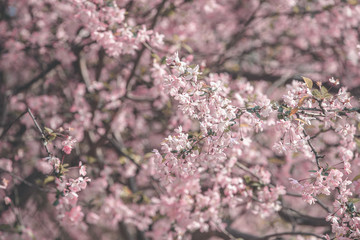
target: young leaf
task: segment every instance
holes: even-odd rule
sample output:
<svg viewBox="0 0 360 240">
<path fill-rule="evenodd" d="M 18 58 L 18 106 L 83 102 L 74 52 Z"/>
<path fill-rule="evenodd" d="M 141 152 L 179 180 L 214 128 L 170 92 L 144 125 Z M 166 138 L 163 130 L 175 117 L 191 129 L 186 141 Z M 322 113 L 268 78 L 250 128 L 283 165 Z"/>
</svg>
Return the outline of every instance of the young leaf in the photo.
<svg viewBox="0 0 360 240">
<path fill-rule="evenodd" d="M 53 133 L 53 130 L 49 128 L 45 127 L 44 126 L 45 131 L 49 134 Z"/>
<path fill-rule="evenodd" d="M 308 95 L 303 96 L 299 101 L 298 106 L 299 107 L 301 107 L 306 99 L 310 96 Z"/>
<path fill-rule="evenodd" d="M 50 142 L 56 139 L 57 135 L 56 133 L 50 133 L 48 137 L 47 138 L 49 142 L 50 140 Z"/>
<path fill-rule="evenodd" d="M 349 200 L 348 198 L 349 202 L 354 203 L 356 203 L 360 201 L 360 198 L 349 198 Z"/>
<path fill-rule="evenodd" d="M 354 177 L 352 181 L 354 181 L 352 182 L 356 181 L 360 179 L 360 174 L 358 174 L 358 175 Z"/>
<path fill-rule="evenodd" d="M 323 96 L 328 93 L 328 91 L 323 85 L 321 88 L 321 93 Z"/>
<path fill-rule="evenodd" d="M 306 77 L 304 77 L 302 76 L 303 79 L 309 89 L 312 89 L 313 85 L 313 81 L 310 79 Z"/>
<path fill-rule="evenodd" d="M 59 203 L 59 199 L 57 199 L 53 202 L 53 206 L 57 206 Z"/>
<path fill-rule="evenodd" d="M 0 224 L 0 231 L 5 232 L 12 232 L 13 230 L 12 226 L 8 224 Z"/>
<path fill-rule="evenodd" d="M 291 116 L 297 112 L 298 111 L 298 107 L 296 107 L 292 109 L 289 116 Z"/>
<path fill-rule="evenodd" d="M 313 91 L 312 89 L 312 94 L 315 98 L 320 99 L 322 98 L 322 95 L 319 90 L 315 89 Z"/>
<path fill-rule="evenodd" d="M 298 118 L 294 119 L 305 124 L 308 124 L 303 120 Z"/>
<path fill-rule="evenodd" d="M 46 184 L 50 182 L 55 181 L 55 177 L 53 176 L 47 176 L 44 180 L 44 184 Z"/>
</svg>

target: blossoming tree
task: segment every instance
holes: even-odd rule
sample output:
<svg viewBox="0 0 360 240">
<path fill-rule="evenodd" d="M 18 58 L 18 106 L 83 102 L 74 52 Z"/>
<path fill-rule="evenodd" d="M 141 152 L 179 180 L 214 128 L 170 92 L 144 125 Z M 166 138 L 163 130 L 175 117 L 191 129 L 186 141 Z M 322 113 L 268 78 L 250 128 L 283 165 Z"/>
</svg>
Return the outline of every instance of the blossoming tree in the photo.
<svg viewBox="0 0 360 240">
<path fill-rule="evenodd" d="M 328 239 L 360 239 L 359 197 L 360 193 L 360 123 L 360 110 L 357 96 L 360 88 L 360 73 L 358 66 L 360 7 L 356 0 L 291 1 L 181 0 L 128 1 L 108 0 L 4 0 L 0 5 L 0 238 L 7 239 Z"/>
</svg>

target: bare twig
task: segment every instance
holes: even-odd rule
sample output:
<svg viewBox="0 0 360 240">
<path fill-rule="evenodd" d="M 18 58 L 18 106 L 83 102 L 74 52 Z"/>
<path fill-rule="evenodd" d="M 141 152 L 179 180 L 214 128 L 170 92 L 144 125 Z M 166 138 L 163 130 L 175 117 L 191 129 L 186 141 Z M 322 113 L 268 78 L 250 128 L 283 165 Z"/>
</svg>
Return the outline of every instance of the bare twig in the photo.
<svg viewBox="0 0 360 240">
<path fill-rule="evenodd" d="M 14 121 L 10 123 L 8 127 L 3 131 L 0 137 L 1 140 L 6 134 L 15 122 L 16 122 L 28 112 L 29 111 L 25 111 L 17 117 Z"/>
<path fill-rule="evenodd" d="M 41 187 L 24 179 L 17 175 L 12 172 L 7 171 L 3 169 L 0 169 L 0 172 L 3 172 L 10 175 L 15 178 L 19 181 L 30 187 L 36 188 L 37 189 L 43 192 L 52 193 L 56 193 L 56 191 L 54 190 L 49 189 Z"/>
<path fill-rule="evenodd" d="M 313 236 L 319 239 L 323 239 L 325 240 L 325 237 L 320 236 L 314 233 L 304 232 L 283 232 L 281 233 L 276 233 L 264 236 L 259 239 L 260 240 L 266 240 L 270 239 L 274 237 L 277 237 L 286 235 L 297 236 L 295 235 L 306 236 Z"/>
<path fill-rule="evenodd" d="M 91 82 L 88 70 L 86 63 L 86 60 L 82 53 L 79 53 L 78 62 L 79 60 L 80 73 L 81 77 L 85 84 L 88 91 L 90 91 L 90 88 Z"/>
<path fill-rule="evenodd" d="M 317 200 L 316 201 L 315 203 L 317 204 L 325 210 L 326 212 L 331 213 L 330 209 L 316 197 L 313 197 Z M 302 195 L 301 194 L 291 193 L 287 192 L 286 194 L 287 196 L 296 197 L 302 197 Z"/>
<path fill-rule="evenodd" d="M 115 138 L 107 138 L 108 140 L 114 147 L 117 151 L 119 153 L 123 155 L 127 158 L 134 164 L 136 165 L 138 169 L 141 169 L 141 165 L 140 164 L 136 162 L 136 160 L 129 155 L 125 153 L 125 152 L 122 146 L 117 142 Z"/>
<path fill-rule="evenodd" d="M 319 239 L 325 239 L 325 238 L 316 234 L 307 232 L 297 232 L 295 231 L 291 232 L 287 232 L 275 233 L 261 237 L 241 232 L 236 230 L 229 227 L 226 228 L 226 229 L 229 234 L 231 234 L 232 237 L 227 239 L 231 239 L 242 238 L 248 240 L 267 240 L 275 237 L 287 235 L 297 236 L 295 235 L 306 236 L 313 236 L 318 238 Z"/>
<path fill-rule="evenodd" d="M 27 83 L 17 88 L 13 91 L 11 95 L 16 95 L 21 92 L 27 89 L 37 82 L 38 81 L 45 77 L 45 76 L 57 66 L 61 63 L 57 60 L 55 60 L 50 63 L 45 70 L 36 76 L 31 80 Z"/>
<path fill-rule="evenodd" d="M 315 159 L 318 169 L 321 169 L 320 162 L 319 164 L 319 159 L 326 157 L 323 155 L 319 155 L 317 151 L 315 149 L 310 140 L 310 139 L 311 138 L 307 139 L 307 142 L 310 147 L 312 152 L 314 153 L 315 157 Z M 308 135 L 305 131 L 304 129 L 303 131 L 303 135 L 304 133 L 305 137 L 308 137 Z"/>
<path fill-rule="evenodd" d="M 36 127 L 40 133 L 42 137 L 43 144 L 45 148 L 48 155 L 51 156 L 52 156 L 52 155 L 49 150 L 47 146 L 46 136 L 45 135 L 43 131 L 37 122 L 30 108 L 27 108 L 27 111 L 33 120 L 34 123 Z"/>
<path fill-rule="evenodd" d="M 126 91 L 127 95 L 130 91 L 131 89 L 131 87 L 130 83 L 135 74 L 137 68 L 140 62 L 140 60 L 146 48 L 145 45 L 142 45 L 142 47 L 138 52 L 137 56 L 134 62 L 134 64 L 131 70 L 131 72 L 127 80 L 126 85 Z M 164 0 L 158 5 L 157 10 L 156 15 L 155 15 L 151 24 L 150 29 L 153 29 L 155 26 L 157 22 L 160 15 L 160 13 L 165 4 L 167 0 Z"/>
</svg>

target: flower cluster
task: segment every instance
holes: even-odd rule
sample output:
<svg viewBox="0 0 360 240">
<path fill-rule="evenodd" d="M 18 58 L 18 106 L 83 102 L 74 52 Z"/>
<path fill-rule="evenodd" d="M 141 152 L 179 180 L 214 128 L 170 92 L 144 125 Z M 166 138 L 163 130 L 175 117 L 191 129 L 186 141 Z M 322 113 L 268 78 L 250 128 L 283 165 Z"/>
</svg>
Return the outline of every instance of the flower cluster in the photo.
<svg viewBox="0 0 360 240">
<path fill-rule="evenodd" d="M 88 177 L 85 177 L 86 173 L 84 169 L 86 165 L 81 165 L 79 172 L 81 176 L 75 179 L 62 176 L 56 179 L 57 191 L 57 198 L 54 204 L 56 207 L 59 214 L 58 218 L 63 220 L 65 224 L 66 223 L 71 225 L 74 224 L 79 224 L 82 220 L 84 215 L 81 209 L 81 206 L 77 204 L 79 196 L 78 193 L 83 190 L 87 188 L 87 183 L 91 181 Z"/>
<path fill-rule="evenodd" d="M 260 106 L 243 110 L 234 106 L 227 97 L 229 90 L 225 85 L 227 76 L 211 74 L 207 77 L 202 77 L 198 66 L 190 67 L 189 63 L 180 60 L 178 54 L 176 53 L 166 61 L 171 68 L 171 73 L 164 77 L 164 89 L 179 102 L 178 108 L 186 115 L 199 122 L 199 130 L 194 133 L 185 133 L 181 126 L 175 130 L 176 134 L 166 138 L 162 145 L 161 152 L 154 150 L 154 162 L 159 166 L 157 175 L 167 192 L 168 197 L 157 200 L 160 204 L 160 212 L 170 218 L 178 236 L 182 235 L 188 231 L 207 231 L 211 228 L 216 228 L 220 226 L 221 221 L 218 217 L 222 208 L 238 208 L 245 203 L 247 208 L 252 208 L 254 213 L 266 217 L 281 209 L 279 197 L 285 194 L 284 186 L 273 187 L 270 183 L 270 173 L 257 165 L 250 169 L 236 164 L 237 158 L 242 157 L 242 154 L 232 153 L 231 148 L 246 148 L 246 143 L 238 140 L 236 136 L 242 135 L 241 128 L 235 126 L 240 122 L 244 113 L 244 121 L 259 121 L 260 114 L 269 116 L 268 102 Z M 213 180 L 205 183 L 201 181 L 205 176 Z M 209 195 L 216 196 L 210 203 Z"/>
<path fill-rule="evenodd" d="M 237 0 L 136 0 L 6 0 L 0 4 L 0 239 L 74 239 L 85 240 L 94 238 L 115 239 L 208 239 L 216 237 L 227 239 L 245 239 L 296 238 L 359 239 L 360 157 L 360 105 L 357 98 L 360 84 L 359 45 L 360 4 L 355 0 L 289 1 Z"/>
<path fill-rule="evenodd" d="M 63 147 L 62 150 L 64 153 L 69 154 L 70 154 L 73 148 L 75 143 L 76 143 L 76 139 L 74 139 L 70 136 L 68 136 L 66 140 L 62 142 Z"/>
</svg>

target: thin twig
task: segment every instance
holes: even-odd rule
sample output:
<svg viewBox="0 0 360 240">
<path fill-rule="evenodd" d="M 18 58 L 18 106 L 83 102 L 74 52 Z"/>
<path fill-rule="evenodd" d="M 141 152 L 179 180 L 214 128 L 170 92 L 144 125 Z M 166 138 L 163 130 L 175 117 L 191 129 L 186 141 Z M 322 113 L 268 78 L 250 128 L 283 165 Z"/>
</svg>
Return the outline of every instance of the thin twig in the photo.
<svg viewBox="0 0 360 240">
<path fill-rule="evenodd" d="M 3 169 L 0 169 L 0 172 L 3 172 L 10 175 L 26 185 L 30 187 L 32 187 L 44 192 L 51 193 L 56 193 L 56 191 L 49 189 L 41 187 L 24 179 L 17 175 L 12 172 L 7 171 Z"/>
<path fill-rule="evenodd" d="M 136 165 L 138 169 L 141 169 L 141 165 L 140 164 L 136 162 L 136 160 L 129 155 L 125 153 L 125 149 L 117 142 L 115 138 L 110 138 L 108 137 L 107 139 L 115 148 L 119 153 L 123 155 L 127 158 L 134 164 Z"/>
<path fill-rule="evenodd" d="M 90 88 L 91 82 L 89 72 L 86 64 L 86 60 L 82 53 L 80 51 L 78 58 L 80 71 L 80 75 L 85 84 L 88 91 L 90 92 Z"/>
<path fill-rule="evenodd" d="M 236 162 L 236 166 L 245 171 L 249 173 L 256 178 L 260 180 L 260 178 L 255 174 L 247 167 L 241 163 L 240 162 Z"/>
<path fill-rule="evenodd" d="M 329 132 L 327 131 L 333 130 L 335 130 L 331 127 L 327 129 L 322 129 L 318 132 L 312 136 L 311 135 L 310 139 L 314 139 L 315 138 L 322 133 Z"/>
<path fill-rule="evenodd" d="M 326 211 L 326 212 L 331 213 L 330 209 L 316 197 L 313 197 L 316 199 L 315 203 L 317 204 Z M 288 196 L 295 197 L 302 197 L 302 195 L 300 194 L 286 192 L 287 197 Z"/>
<path fill-rule="evenodd" d="M 21 114 L 11 123 L 9 125 L 2 133 L 0 137 L 1 140 L 6 134 L 15 122 L 16 122 L 28 112 L 29 111 L 25 111 Z"/>
<path fill-rule="evenodd" d="M 326 157 L 323 155 L 319 155 L 312 144 L 310 140 L 311 139 L 307 139 L 307 142 L 310 147 L 312 152 L 314 153 L 315 157 L 315 159 L 318 169 L 321 169 L 320 162 L 319 164 L 319 159 Z M 305 137 L 308 137 L 308 135 L 305 131 L 304 129 L 303 131 L 303 135 L 304 133 Z"/>
<path fill-rule="evenodd" d="M 37 122 L 30 108 L 28 106 L 27 111 L 33 120 L 34 123 L 36 127 L 39 131 L 42 137 L 43 144 L 45 148 L 48 155 L 51 156 L 52 156 L 52 155 L 47 146 L 46 136 L 45 135 L 43 131 Z"/>
<path fill-rule="evenodd" d="M 335 109 L 328 109 L 325 111 L 330 112 L 337 112 L 341 114 L 349 113 L 353 112 L 357 112 L 360 113 L 360 108 L 358 108 L 354 107 L 354 108 Z M 299 110 L 310 111 L 315 111 L 324 112 L 324 109 L 314 108 L 306 108 L 302 107 L 300 108 L 299 109 Z"/>
<path fill-rule="evenodd" d="M 284 232 L 280 233 L 276 233 L 268 235 L 265 236 L 260 238 L 259 240 L 266 240 L 271 238 L 274 237 L 286 235 L 290 235 L 294 236 L 298 235 L 305 236 L 313 236 L 318 238 L 319 239 L 325 239 L 325 237 L 320 236 L 316 234 L 307 232 Z"/>
<path fill-rule="evenodd" d="M 137 68 L 140 62 L 140 60 L 146 48 L 145 45 L 142 45 L 142 47 L 138 52 L 136 59 L 135 59 L 133 67 L 128 78 L 126 82 L 126 88 L 125 86 L 126 91 L 126 95 L 130 92 L 131 88 L 131 87 L 130 83 L 135 74 Z M 157 10 L 156 15 L 155 15 L 150 27 L 150 29 L 153 29 L 155 26 L 157 22 L 160 15 L 160 13 L 165 4 L 167 0 L 164 0 L 158 5 Z"/>
<path fill-rule="evenodd" d="M 43 78 L 52 70 L 61 63 L 57 60 L 55 60 L 49 64 L 45 70 L 36 76 L 31 80 L 27 83 L 17 88 L 13 91 L 11 95 L 16 95 L 21 92 L 27 89 L 32 85 L 38 81 Z"/>
</svg>

